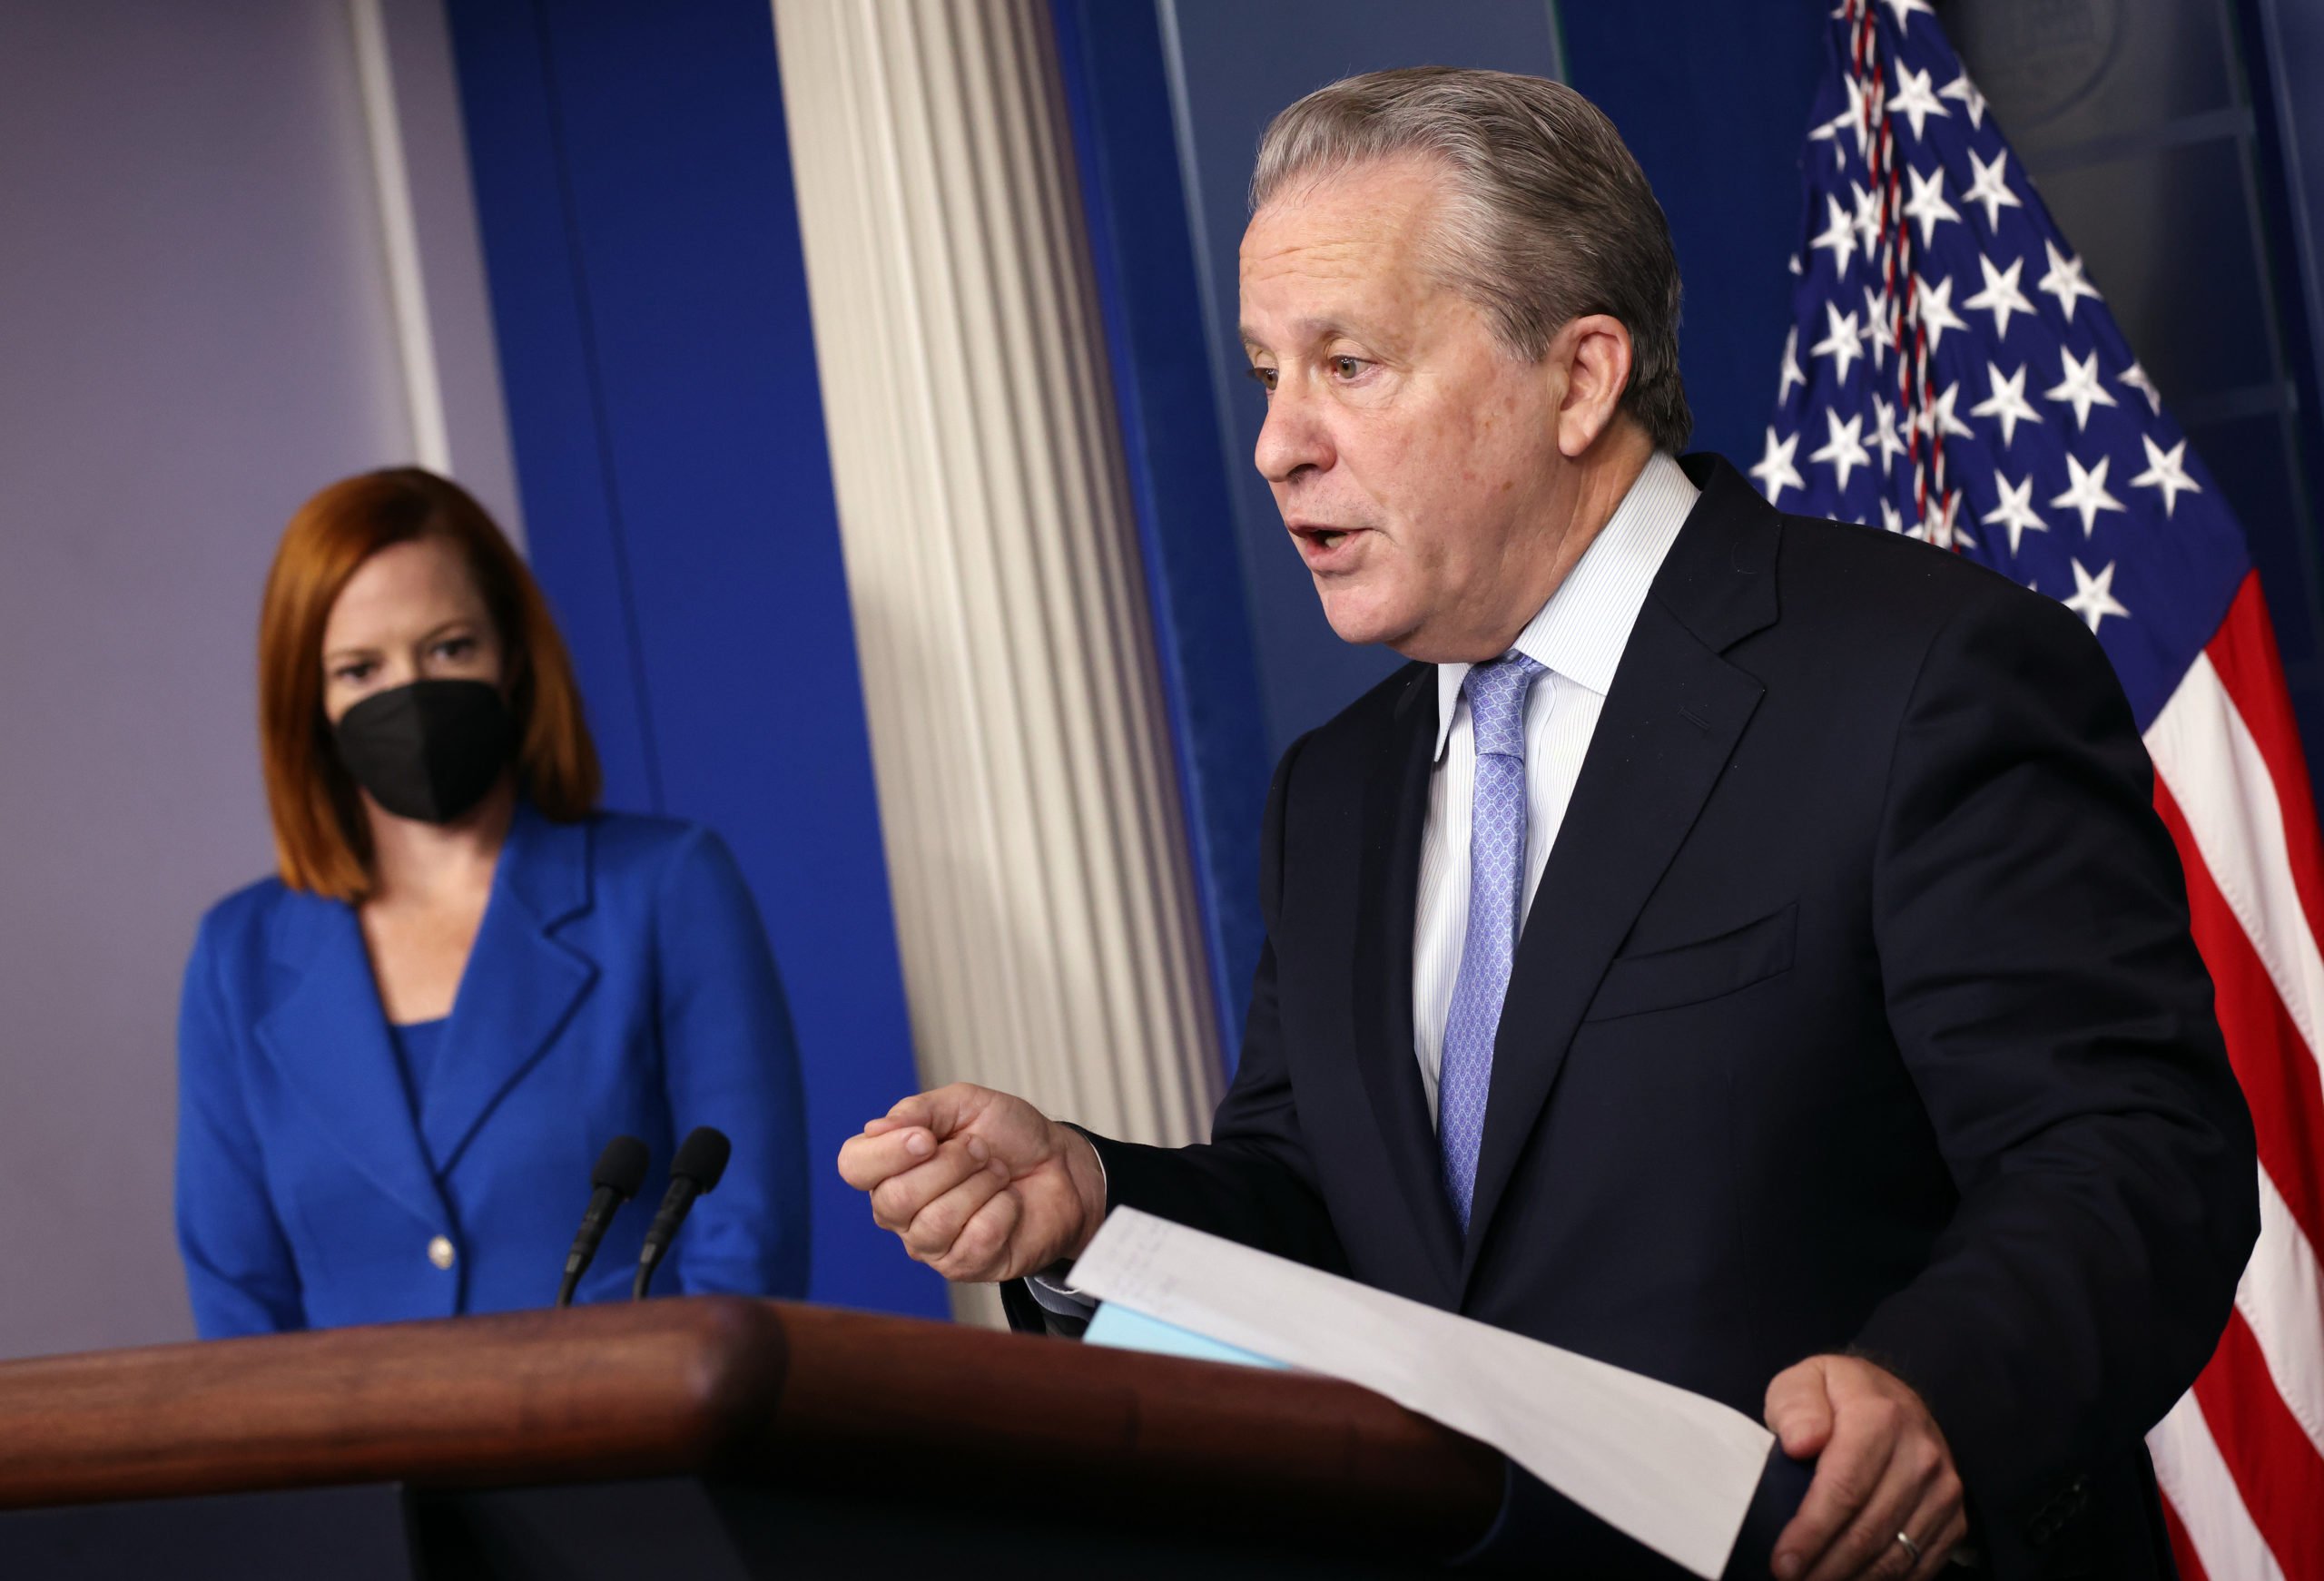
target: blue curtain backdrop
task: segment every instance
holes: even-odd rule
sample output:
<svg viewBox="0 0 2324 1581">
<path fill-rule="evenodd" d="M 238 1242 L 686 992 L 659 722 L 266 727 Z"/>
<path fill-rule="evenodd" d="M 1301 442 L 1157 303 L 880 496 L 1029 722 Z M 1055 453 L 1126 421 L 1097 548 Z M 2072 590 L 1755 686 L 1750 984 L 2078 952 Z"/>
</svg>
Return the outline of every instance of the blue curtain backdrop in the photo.
<svg viewBox="0 0 2324 1581">
<path fill-rule="evenodd" d="M 682 6 L 643 6 L 615 0 L 450 0 L 449 9 L 501 366 L 533 561 L 571 640 L 615 805 L 703 819 L 730 841 L 753 889 L 785 979 L 805 1064 L 813 1191 L 813 1297 L 826 1301 L 937 1315 L 947 1310 L 940 1281 L 907 1260 L 832 1167 L 840 1140 L 916 1087 L 818 390 L 770 8 L 764 0 L 693 0 Z"/>
<path fill-rule="evenodd" d="M 1053 13 L 1090 248 L 1177 763 L 1226 1066 L 1233 1071 L 1263 930 L 1256 887 L 1258 837 L 1272 760 L 1234 515 L 1234 491 L 1206 346 L 1211 339 L 1188 230 L 1158 19 L 1152 8 L 1093 0 L 1055 0 Z"/>
</svg>

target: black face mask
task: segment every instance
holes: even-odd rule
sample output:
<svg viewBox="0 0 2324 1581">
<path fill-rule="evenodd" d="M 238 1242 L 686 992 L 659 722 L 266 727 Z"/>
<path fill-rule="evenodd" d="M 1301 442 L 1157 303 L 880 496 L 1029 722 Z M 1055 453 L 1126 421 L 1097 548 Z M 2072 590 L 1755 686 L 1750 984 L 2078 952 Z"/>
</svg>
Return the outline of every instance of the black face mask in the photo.
<svg viewBox="0 0 2324 1581">
<path fill-rule="evenodd" d="M 377 693 L 352 707 L 339 722 L 333 733 L 340 763 L 382 808 L 400 817 L 434 823 L 449 822 L 473 808 L 493 787 L 511 759 L 513 732 L 507 706 L 497 685 L 474 680 L 422 680 Z"/>
</svg>

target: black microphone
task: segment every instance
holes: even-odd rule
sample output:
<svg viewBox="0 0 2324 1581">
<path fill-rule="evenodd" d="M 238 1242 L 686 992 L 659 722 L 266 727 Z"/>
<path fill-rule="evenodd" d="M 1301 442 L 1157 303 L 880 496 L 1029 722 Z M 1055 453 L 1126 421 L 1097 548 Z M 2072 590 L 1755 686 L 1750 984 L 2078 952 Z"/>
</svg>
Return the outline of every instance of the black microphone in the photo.
<svg viewBox="0 0 2324 1581">
<path fill-rule="evenodd" d="M 705 1126 L 694 1129 L 680 1144 L 671 1168 L 671 1183 L 645 1237 L 632 1297 L 643 1300 L 654 1273 L 696 1198 L 712 1191 L 720 1180 L 732 1154 L 730 1139 L 716 1129 Z"/>
<path fill-rule="evenodd" d="M 559 1308 L 569 1306 L 577 1284 L 592 1261 L 619 1207 L 635 1196 L 644 1183 L 649 1165 L 649 1152 L 645 1144 L 634 1136 L 621 1135 L 613 1140 L 603 1151 L 592 1173 L 593 1194 L 568 1256 L 556 1304 Z"/>
</svg>

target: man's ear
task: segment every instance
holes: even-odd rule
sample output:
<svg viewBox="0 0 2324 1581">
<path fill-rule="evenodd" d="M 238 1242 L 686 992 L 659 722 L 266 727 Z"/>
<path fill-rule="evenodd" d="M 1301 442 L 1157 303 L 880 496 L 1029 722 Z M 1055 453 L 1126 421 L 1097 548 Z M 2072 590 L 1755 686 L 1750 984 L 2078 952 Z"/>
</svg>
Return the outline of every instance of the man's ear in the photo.
<svg viewBox="0 0 2324 1581">
<path fill-rule="evenodd" d="M 1632 352 L 1630 332 L 1620 320 L 1607 314 L 1588 314 L 1571 320 L 1558 331 L 1545 360 L 1565 372 L 1564 392 L 1559 407 L 1557 439 L 1561 455 L 1572 459 L 1583 455 L 1614 421 L 1630 375 Z"/>
</svg>

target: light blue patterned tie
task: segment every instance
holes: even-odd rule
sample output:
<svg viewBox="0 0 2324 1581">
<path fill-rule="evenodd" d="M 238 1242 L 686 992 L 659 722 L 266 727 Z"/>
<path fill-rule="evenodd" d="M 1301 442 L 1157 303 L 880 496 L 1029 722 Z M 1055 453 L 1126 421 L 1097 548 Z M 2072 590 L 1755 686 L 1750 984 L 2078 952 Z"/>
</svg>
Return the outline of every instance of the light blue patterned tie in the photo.
<svg viewBox="0 0 2324 1581">
<path fill-rule="evenodd" d="M 1497 1032 L 1520 928 L 1527 836 L 1527 804 L 1524 766 L 1524 714 L 1527 692 L 1544 666 L 1514 651 L 1499 660 L 1472 668 L 1462 683 L 1472 716 L 1477 757 L 1472 813 L 1470 890 L 1465 939 L 1443 1042 L 1439 1087 L 1439 1134 L 1445 1187 L 1464 1234 L 1470 1221 Z"/>
</svg>

